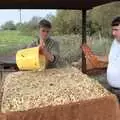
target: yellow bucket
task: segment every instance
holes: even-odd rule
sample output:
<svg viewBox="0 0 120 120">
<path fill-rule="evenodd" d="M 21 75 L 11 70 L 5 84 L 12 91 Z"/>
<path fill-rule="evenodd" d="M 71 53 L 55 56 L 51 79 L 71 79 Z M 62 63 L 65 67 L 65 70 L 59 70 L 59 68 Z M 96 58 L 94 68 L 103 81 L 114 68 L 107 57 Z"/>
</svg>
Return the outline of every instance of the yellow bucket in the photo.
<svg viewBox="0 0 120 120">
<path fill-rule="evenodd" d="M 24 49 L 17 51 L 16 56 L 16 63 L 19 69 L 22 70 L 35 70 L 39 69 L 40 70 L 44 70 L 46 66 L 46 60 L 44 55 L 40 55 L 39 52 L 39 47 L 35 47 L 31 48 Z"/>
</svg>

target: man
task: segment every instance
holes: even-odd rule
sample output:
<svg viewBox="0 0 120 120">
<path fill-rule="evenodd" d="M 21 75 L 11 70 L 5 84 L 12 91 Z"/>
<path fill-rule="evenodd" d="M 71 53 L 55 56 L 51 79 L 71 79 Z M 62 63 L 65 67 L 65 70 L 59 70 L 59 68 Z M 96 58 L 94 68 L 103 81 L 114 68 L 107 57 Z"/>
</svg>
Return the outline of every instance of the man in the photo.
<svg viewBox="0 0 120 120">
<path fill-rule="evenodd" d="M 107 80 L 109 84 L 112 88 L 115 93 L 118 94 L 119 99 L 120 97 L 120 16 L 118 17 L 116 17 L 112 22 L 112 34 L 114 38 L 114 40 L 111 47 L 108 60 L 107 76 Z"/>
<path fill-rule="evenodd" d="M 59 51 L 59 46 L 58 42 L 53 40 L 53 39 L 50 38 L 49 34 L 51 30 L 52 27 L 50 22 L 47 20 L 44 19 L 40 21 L 39 24 L 39 39 L 37 40 L 32 41 L 32 42 L 29 46 L 28 44 L 28 48 L 30 47 L 34 47 L 39 46 L 40 50 L 40 53 L 45 55 L 47 62 L 47 68 L 56 67 L 57 67 L 58 63 L 60 50 Z"/>
</svg>

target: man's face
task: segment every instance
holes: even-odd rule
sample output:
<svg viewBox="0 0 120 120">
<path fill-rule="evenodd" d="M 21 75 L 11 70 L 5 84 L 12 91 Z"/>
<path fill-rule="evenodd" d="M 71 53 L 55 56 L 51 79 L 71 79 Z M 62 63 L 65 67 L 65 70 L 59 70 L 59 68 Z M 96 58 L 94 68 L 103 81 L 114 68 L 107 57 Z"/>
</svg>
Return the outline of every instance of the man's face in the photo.
<svg viewBox="0 0 120 120">
<path fill-rule="evenodd" d="M 112 29 L 112 34 L 116 40 L 120 41 L 120 25 L 116 26 L 113 26 Z"/>
<path fill-rule="evenodd" d="M 50 28 L 45 27 L 41 27 L 39 31 L 41 39 L 46 40 L 48 37 L 51 30 Z"/>
</svg>

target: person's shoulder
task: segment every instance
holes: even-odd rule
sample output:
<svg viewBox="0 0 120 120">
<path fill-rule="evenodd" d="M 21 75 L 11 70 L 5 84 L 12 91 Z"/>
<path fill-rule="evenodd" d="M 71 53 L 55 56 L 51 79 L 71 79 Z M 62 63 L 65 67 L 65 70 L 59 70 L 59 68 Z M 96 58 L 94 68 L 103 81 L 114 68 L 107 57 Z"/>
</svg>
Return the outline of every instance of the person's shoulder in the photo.
<svg viewBox="0 0 120 120">
<path fill-rule="evenodd" d="M 114 39 L 110 48 L 110 51 L 114 52 L 119 49 L 119 45 L 120 46 L 117 40 L 115 39 Z"/>
<path fill-rule="evenodd" d="M 51 41 L 57 41 L 52 37 L 47 38 Z"/>
<path fill-rule="evenodd" d="M 114 39 L 111 44 L 111 47 L 115 45 L 116 44 L 116 40 Z"/>
<path fill-rule="evenodd" d="M 119 44 L 117 40 L 115 38 L 112 43 L 112 47 L 117 47 Z"/>
<path fill-rule="evenodd" d="M 49 40 L 54 43 L 57 44 L 59 44 L 59 42 L 53 38 L 51 37 L 49 37 Z"/>
</svg>

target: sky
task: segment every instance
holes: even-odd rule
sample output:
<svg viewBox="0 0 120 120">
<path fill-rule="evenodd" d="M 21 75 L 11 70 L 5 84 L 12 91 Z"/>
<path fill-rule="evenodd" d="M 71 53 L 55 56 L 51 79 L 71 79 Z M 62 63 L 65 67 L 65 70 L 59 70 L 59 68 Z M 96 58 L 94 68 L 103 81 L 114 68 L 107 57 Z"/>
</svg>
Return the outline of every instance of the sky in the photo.
<svg viewBox="0 0 120 120">
<path fill-rule="evenodd" d="M 56 10 L 46 9 L 48 10 L 42 9 L 25 9 L 23 10 L 22 8 L 21 12 L 21 16 L 22 22 L 28 21 L 34 16 L 42 17 L 43 18 L 48 14 L 56 15 Z M 0 26 L 6 22 L 10 20 L 14 21 L 14 23 L 20 22 L 20 10 L 18 9 L 0 9 Z"/>
</svg>

